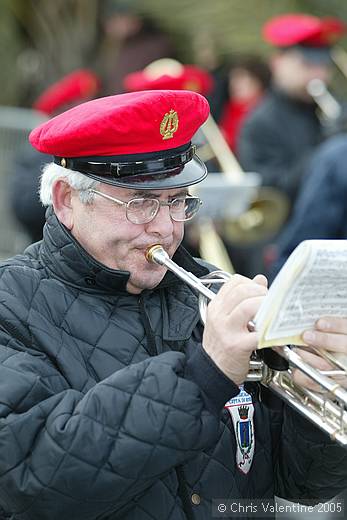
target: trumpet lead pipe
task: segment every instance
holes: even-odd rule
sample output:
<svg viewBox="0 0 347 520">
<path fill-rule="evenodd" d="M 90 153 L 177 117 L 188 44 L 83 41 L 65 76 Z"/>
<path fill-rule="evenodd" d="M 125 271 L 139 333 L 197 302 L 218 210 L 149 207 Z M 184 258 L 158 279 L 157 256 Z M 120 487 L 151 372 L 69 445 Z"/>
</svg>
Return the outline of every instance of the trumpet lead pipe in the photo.
<svg viewBox="0 0 347 520">
<path fill-rule="evenodd" d="M 194 289 L 202 295 L 204 296 L 210 301 L 217 295 L 203 284 L 220 283 L 225 283 L 228 279 L 220 278 L 210 278 L 202 279 L 197 277 L 190 272 L 182 268 L 172 261 L 163 247 L 158 244 L 149 247 L 146 252 L 145 256 L 148 262 L 153 263 L 167 267 L 172 272 Z M 248 329 L 250 332 L 254 332 L 255 328 L 254 322 L 250 321 L 248 324 Z"/>
<path fill-rule="evenodd" d="M 191 273 L 185 270 L 172 261 L 166 251 L 159 245 L 153 245 L 147 249 L 145 256 L 148 262 L 153 263 L 167 267 L 171 271 L 193 288 L 205 296 L 208 300 L 212 300 L 215 296 L 215 293 L 209 289 L 202 283 L 200 279 Z"/>
</svg>

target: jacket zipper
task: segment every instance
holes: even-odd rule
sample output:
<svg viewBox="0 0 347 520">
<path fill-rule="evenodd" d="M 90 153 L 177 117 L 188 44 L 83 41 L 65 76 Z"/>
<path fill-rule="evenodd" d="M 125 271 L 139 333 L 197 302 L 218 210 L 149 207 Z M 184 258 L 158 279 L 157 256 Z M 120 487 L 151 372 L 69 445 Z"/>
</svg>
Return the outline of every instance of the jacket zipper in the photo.
<svg viewBox="0 0 347 520">
<path fill-rule="evenodd" d="M 176 472 L 178 483 L 178 494 L 181 499 L 183 507 L 184 512 L 187 520 L 194 520 L 194 516 L 191 503 L 189 494 L 182 466 L 176 466 Z M 157 344 L 156 346 L 155 336 L 153 332 L 148 314 L 146 308 L 143 296 L 141 295 L 139 299 L 140 314 L 143 321 L 144 326 L 147 339 L 147 351 L 150 356 L 158 355 Z"/>
</svg>

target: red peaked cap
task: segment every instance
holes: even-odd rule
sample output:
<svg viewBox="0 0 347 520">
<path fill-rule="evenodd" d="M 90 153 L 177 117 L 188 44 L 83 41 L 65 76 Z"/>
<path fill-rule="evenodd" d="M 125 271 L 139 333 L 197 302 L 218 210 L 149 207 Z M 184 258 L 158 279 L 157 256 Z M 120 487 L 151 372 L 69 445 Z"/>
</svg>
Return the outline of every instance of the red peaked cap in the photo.
<svg viewBox="0 0 347 520">
<path fill-rule="evenodd" d="M 100 79 L 92 72 L 85 69 L 79 69 L 67 75 L 46 89 L 37 99 L 33 104 L 33 108 L 46 114 L 51 116 L 61 110 L 69 104 L 82 102 L 95 96 L 100 88 Z"/>
<path fill-rule="evenodd" d="M 213 87 L 214 82 L 212 76 L 206 71 L 194 65 L 182 65 L 181 71 L 177 74 L 171 74 L 166 71 L 162 74 L 154 78 L 146 69 L 129 74 L 125 77 L 123 83 L 125 89 L 129 92 L 144 90 L 163 90 L 167 89 L 180 90 L 190 90 L 206 95 L 210 93 Z"/>
<path fill-rule="evenodd" d="M 342 21 L 337 18 L 320 18 L 305 14 L 292 13 L 294 14 L 286 14 L 274 17 L 265 24 L 262 31 L 264 39 L 268 42 L 278 47 L 287 47 L 296 45 L 300 45 L 314 47 L 324 47 L 333 45 L 346 31 L 346 26 Z"/>
<path fill-rule="evenodd" d="M 42 124 L 30 133 L 29 139 L 34 148 L 43 153 L 54 155 L 57 163 L 68 168 L 79 171 L 100 181 L 124 187 L 150 189 L 169 187 L 184 186 L 198 182 L 206 176 L 206 169 L 202 162 L 194 155 L 194 150 L 191 146 L 191 138 L 208 117 L 209 107 L 207 100 L 203 96 L 191 91 L 157 90 L 130 93 L 100 98 L 81 104 L 61 114 Z"/>
</svg>

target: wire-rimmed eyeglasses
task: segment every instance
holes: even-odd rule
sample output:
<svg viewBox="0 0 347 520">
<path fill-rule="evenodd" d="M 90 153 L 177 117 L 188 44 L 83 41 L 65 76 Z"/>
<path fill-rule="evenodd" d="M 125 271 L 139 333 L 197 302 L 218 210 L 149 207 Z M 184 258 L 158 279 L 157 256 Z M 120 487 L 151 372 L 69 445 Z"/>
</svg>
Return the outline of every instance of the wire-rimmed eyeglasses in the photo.
<svg viewBox="0 0 347 520">
<path fill-rule="evenodd" d="M 125 202 L 94 189 L 87 190 L 102 197 L 126 208 L 126 216 L 129 221 L 135 224 L 145 224 L 151 222 L 156 216 L 161 206 L 168 206 L 172 221 L 181 222 L 187 221 L 193 218 L 199 210 L 202 203 L 201 199 L 197 197 L 188 195 L 183 197 L 178 197 L 170 201 L 162 201 L 155 198 L 135 198 Z"/>
</svg>

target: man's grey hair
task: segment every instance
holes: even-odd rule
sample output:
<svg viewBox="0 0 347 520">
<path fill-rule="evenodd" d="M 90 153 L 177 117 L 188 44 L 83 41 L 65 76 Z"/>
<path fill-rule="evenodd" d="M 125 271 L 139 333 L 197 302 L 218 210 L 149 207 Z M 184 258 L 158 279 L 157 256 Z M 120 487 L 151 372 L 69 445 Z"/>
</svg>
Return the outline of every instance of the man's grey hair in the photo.
<svg viewBox="0 0 347 520">
<path fill-rule="evenodd" d="M 52 191 L 53 183 L 58 179 L 62 178 L 74 189 L 80 192 L 79 195 L 81 202 L 87 204 L 91 204 L 95 196 L 94 194 L 87 191 L 92 188 L 95 189 L 99 188 L 100 182 L 92 179 L 82 173 L 65 168 L 52 162 L 45 165 L 42 171 L 40 186 L 40 198 L 41 202 L 44 206 L 48 206 L 52 205 Z"/>
</svg>

